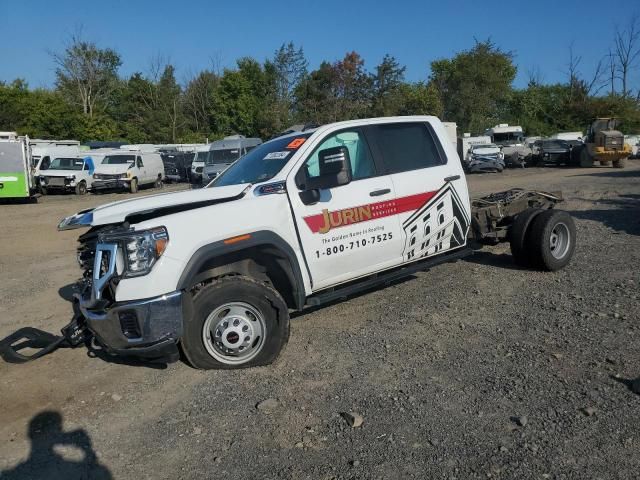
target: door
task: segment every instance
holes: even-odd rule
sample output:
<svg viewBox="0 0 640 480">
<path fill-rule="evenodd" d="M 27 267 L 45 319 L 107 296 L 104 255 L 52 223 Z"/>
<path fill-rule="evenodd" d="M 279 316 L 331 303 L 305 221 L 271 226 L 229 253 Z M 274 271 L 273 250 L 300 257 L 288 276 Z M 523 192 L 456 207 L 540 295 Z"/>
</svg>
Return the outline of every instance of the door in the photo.
<svg viewBox="0 0 640 480">
<path fill-rule="evenodd" d="M 331 132 L 315 145 L 303 163 L 288 177 L 287 188 L 303 252 L 311 274 L 312 286 L 314 291 L 386 268 L 396 262 L 401 246 L 398 222 L 393 209 L 394 190 L 391 177 L 381 174 L 381 166 L 376 164 L 363 131 L 359 127 Z M 346 185 L 320 190 L 320 199 L 317 203 L 308 205 L 303 202 L 295 177 L 302 169 L 306 169 L 310 178 L 319 176 L 318 154 L 322 150 L 343 145 L 347 148 L 351 165 L 352 181 Z"/>
<path fill-rule="evenodd" d="M 137 176 L 139 180 L 138 183 L 141 184 L 145 183 L 149 183 L 150 180 L 144 163 L 141 156 L 137 156 L 136 159 Z"/>
<path fill-rule="evenodd" d="M 403 243 L 402 252 L 402 262 L 409 262 L 448 251 L 465 245 L 467 232 L 470 224 L 469 200 L 464 176 L 461 164 L 453 147 L 440 142 L 432 125 L 426 122 L 405 122 L 371 126 L 377 152 L 383 161 L 395 187 L 396 201 Z M 439 135 L 447 135 L 443 127 Z"/>
</svg>

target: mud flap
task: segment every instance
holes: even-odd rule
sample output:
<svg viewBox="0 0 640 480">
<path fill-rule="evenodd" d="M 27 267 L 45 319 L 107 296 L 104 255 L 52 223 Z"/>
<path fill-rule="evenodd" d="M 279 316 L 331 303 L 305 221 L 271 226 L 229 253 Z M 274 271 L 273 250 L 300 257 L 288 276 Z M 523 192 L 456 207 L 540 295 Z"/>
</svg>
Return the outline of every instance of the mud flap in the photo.
<svg viewBox="0 0 640 480">
<path fill-rule="evenodd" d="M 60 348 L 74 348 L 81 344 L 85 343 L 91 336 L 90 332 L 86 329 L 83 318 L 76 316 L 72 321 L 61 330 L 62 335 L 57 335 L 32 327 L 26 327 L 22 328 L 0 341 L 0 356 L 6 363 L 25 363 L 42 357 Z M 20 352 L 26 349 L 37 349 L 37 351 L 29 355 Z"/>
</svg>

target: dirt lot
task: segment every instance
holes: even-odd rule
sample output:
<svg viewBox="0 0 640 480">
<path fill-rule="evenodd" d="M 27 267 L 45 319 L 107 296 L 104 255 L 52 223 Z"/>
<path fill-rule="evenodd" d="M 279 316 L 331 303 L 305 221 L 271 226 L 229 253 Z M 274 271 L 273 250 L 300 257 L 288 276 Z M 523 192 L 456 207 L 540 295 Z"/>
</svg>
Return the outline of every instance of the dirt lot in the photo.
<svg viewBox="0 0 640 480">
<path fill-rule="evenodd" d="M 632 162 L 627 169 L 530 169 L 470 178 L 474 195 L 514 186 L 563 191 L 568 201 L 561 206 L 576 217 L 579 239 L 573 264 L 554 275 L 515 268 L 505 246 L 487 248 L 465 261 L 444 265 L 384 289 L 379 289 L 294 318 L 289 346 L 275 365 L 251 370 L 199 372 L 180 362 L 167 367 L 116 363 L 89 357 L 85 349 L 63 350 L 27 365 L 0 365 L 0 478 L 341 478 L 639 478 L 640 463 L 640 396 L 631 392 L 624 381 L 640 376 L 640 162 Z M 79 274 L 74 255 L 78 231 L 56 233 L 57 222 L 66 214 L 129 195 L 113 194 L 81 198 L 58 196 L 43 198 L 38 205 L 0 205 L 0 339 L 26 325 L 56 331 L 70 319 L 69 288 Z M 361 428 L 350 428 L 339 413 L 356 412 L 365 417 Z M 274 398 L 274 408 L 256 409 L 256 403 Z"/>
</svg>

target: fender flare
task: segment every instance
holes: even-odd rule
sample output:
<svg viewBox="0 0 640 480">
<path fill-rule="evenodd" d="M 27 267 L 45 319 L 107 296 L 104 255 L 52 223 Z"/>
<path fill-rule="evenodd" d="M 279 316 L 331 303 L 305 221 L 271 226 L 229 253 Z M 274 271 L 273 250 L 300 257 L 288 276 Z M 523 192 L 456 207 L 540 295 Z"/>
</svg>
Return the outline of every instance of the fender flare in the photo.
<svg viewBox="0 0 640 480">
<path fill-rule="evenodd" d="M 191 257 L 184 268 L 177 285 L 177 290 L 183 290 L 191 287 L 200 269 L 208 261 L 214 258 L 219 258 L 231 253 L 239 252 L 254 247 L 273 247 L 280 251 L 288 262 L 291 268 L 285 272 L 292 287 L 292 294 L 297 310 L 302 309 L 305 303 L 306 296 L 303 277 L 295 252 L 287 242 L 274 232 L 268 231 L 249 232 L 250 238 L 237 243 L 226 244 L 221 240 L 200 247 Z"/>
</svg>

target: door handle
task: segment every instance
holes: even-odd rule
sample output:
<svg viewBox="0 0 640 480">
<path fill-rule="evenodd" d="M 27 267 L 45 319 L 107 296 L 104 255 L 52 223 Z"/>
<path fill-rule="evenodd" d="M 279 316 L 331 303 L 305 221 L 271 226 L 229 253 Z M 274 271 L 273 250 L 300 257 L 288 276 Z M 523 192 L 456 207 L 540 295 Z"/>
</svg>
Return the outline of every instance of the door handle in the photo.
<svg viewBox="0 0 640 480">
<path fill-rule="evenodd" d="M 370 192 L 370 196 L 374 197 L 375 196 L 379 196 L 387 194 L 391 192 L 391 191 L 388 187 L 387 189 L 383 189 Z"/>
<path fill-rule="evenodd" d="M 445 177 L 444 181 L 447 182 L 451 182 L 457 180 L 459 180 L 461 178 L 460 175 L 452 175 L 454 176 Z"/>
</svg>

